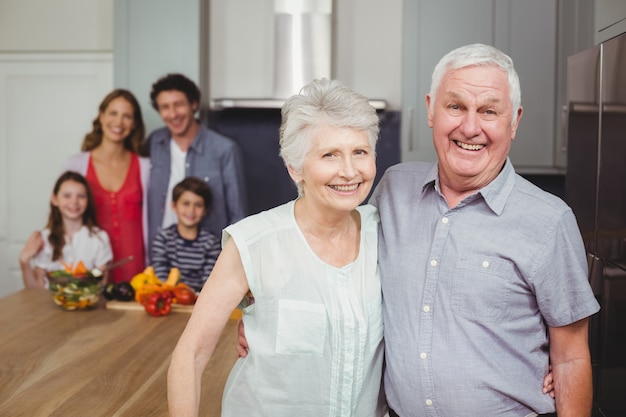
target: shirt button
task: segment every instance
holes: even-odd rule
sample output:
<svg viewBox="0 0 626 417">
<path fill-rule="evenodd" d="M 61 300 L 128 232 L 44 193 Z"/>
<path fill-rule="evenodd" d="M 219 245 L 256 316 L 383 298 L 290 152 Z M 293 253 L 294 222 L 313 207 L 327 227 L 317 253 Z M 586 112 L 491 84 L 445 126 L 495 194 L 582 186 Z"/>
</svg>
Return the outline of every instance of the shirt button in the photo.
<svg viewBox="0 0 626 417">
<path fill-rule="evenodd" d="M 420 352 L 420 357 L 421 359 L 425 359 L 427 358 L 427 354 L 423 352 L 421 354 Z"/>
<path fill-rule="evenodd" d="M 484 268 L 488 268 L 489 267 L 489 263 L 488 261 L 484 261 L 483 260 L 482 265 Z"/>
<path fill-rule="evenodd" d="M 425 404 L 428 406 L 432 406 L 433 403 L 432 400 L 428 399 L 425 402 Z"/>
<path fill-rule="evenodd" d="M 441 221 L 442 221 L 443 224 L 447 224 L 449 220 L 448 219 L 447 217 L 443 217 Z"/>
<path fill-rule="evenodd" d="M 209 177 L 204 177 L 204 181 L 207 182 L 209 182 Z"/>
<path fill-rule="evenodd" d="M 430 311 L 430 307 L 427 305 L 423 307 L 423 311 L 427 313 Z"/>
<path fill-rule="evenodd" d="M 430 263 L 430 265 L 434 267 L 437 266 L 437 261 L 435 260 L 431 260 Z"/>
</svg>

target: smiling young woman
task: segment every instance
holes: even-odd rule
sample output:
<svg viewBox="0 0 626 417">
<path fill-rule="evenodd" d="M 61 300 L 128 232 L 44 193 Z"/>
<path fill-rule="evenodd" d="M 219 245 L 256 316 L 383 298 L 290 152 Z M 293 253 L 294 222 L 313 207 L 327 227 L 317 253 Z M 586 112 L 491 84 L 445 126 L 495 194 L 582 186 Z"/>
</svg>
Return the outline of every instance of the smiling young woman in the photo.
<svg viewBox="0 0 626 417">
<path fill-rule="evenodd" d="M 129 90 L 117 89 L 107 95 L 100 104 L 98 114 L 94 120 L 92 131 L 85 136 L 82 146 L 82 152 L 69 158 L 64 168 L 81 173 L 86 177 L 95 199 L 97 221 L 110 237 L 114 260 L 133 256 L 132 261 L 112 271 L 108 278 L 110 282 L 128 281 L 145 266 L 146 252 L 145 246 L 147 181 L 149 173 L 149 160 L 139 156 L 145 137 L 145 129 L 140 107 L 134 95 Z"/>
</svg>

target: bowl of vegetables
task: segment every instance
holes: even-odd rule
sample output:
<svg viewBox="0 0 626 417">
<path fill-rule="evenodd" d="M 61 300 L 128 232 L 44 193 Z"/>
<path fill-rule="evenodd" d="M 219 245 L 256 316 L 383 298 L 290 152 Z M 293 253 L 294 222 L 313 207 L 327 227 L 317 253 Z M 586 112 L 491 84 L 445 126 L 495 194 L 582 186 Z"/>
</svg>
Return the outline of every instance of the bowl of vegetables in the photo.
<svg viewBox="0 0 626 417">
<path fill-rule="evenodd" d="M 93 307 L 98 301 L 103 288 L 103 276 L 96 271 L 89 271 L 84 268 L 67 268 L 63 270 L 48 271 L 47 276 L 49 283 L 49 290 L 55 303 L 64 309 L 69 310 L 81 310 Z"/>
</svg>

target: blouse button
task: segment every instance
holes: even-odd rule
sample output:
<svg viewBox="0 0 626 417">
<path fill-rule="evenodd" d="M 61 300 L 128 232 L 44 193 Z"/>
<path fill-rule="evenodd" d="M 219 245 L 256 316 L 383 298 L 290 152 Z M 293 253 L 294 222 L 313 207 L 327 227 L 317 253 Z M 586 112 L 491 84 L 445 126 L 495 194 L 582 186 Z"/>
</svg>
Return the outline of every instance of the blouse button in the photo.
<svg viewBox="0 0 626 417">
<path fill-rule="evenodd" d="M 489 267 L 489 262 L 487 261 L 483 261 L 482 263 L 482 267 L 487 268 Z"/>
</svg>

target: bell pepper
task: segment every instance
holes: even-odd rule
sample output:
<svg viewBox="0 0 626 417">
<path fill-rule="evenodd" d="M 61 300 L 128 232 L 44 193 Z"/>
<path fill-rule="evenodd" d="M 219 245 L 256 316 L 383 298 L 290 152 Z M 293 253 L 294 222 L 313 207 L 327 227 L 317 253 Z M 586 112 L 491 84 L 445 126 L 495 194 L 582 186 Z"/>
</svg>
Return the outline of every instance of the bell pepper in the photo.
<svg viewBox="0 0 626 417">
<path fill-rule="evenodd" d="M 163 285 L 162 281 L 156 276 L 153 266 L 147 266 L 145 270 L 135 275 L 130 281 L 131 286 L 133 287 L 135 291 L 140 290 L 142 286 L 147 285 Z"/>
<path fill-rule="evenodd" d="M 167 279 L 164 284 L 167 288 L 168 287 L 174 288 L 179 283 L 180 279 L 180 270 L 176 267 L 172 267 L 174 268 L 171 268 Z"/>
<path fill-rule="evenodd" d="M 172 296 L 171 292 L 167 291 L 161 292 L 148 294 L 143 297 L 142 303 L 146 312 L 151 315 L 157 317 L 168 315 L 171 312 Z"/>
<path fill-rule="evenodd" d="M 135 291 L 135 300 L 140 303 L 142 303 L 143 298 L 147 295 L 154 293 L 162 293 L 170 291 L 170 290 L 160 284 L 144 284 L 140 289 Z"/>
</svg>

